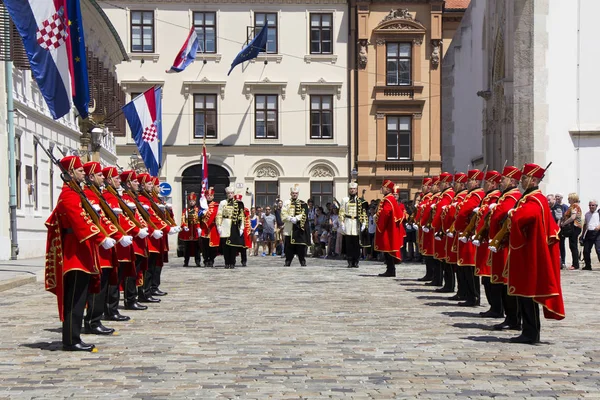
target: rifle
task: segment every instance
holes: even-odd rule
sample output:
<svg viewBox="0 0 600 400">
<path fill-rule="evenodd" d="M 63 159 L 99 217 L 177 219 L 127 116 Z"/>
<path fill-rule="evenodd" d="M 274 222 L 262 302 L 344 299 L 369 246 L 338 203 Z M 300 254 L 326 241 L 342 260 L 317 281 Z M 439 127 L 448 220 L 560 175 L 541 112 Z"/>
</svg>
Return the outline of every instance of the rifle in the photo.
<svg viewBox="0 0 600 400">
<path fill-rule="evenodd" d="M 184 192 L 185 198 L 185 221 L 186 225 L 189 225 L 188 205 L 188 201 L 187 190 Z"/>
<path fill-rule="evenodd" d="M 110 185 L 107 185 L 106 189 L 110 193 L 114 195 L 117 199 L 121 208 L 122 208 L 124 212 L 127 216 L 138 228 L 143 229 L 144 227 L 137 219 L 134 212 L 127 205 L 122 199 L 117 190 Z"/>
<path fill-rule="evenodd" d="M 145 189 L 140 187 L 140 192 L 150 201 L 151 205 L 152 208 L 159 218 L 167 222 L 169 225 L 174 226 L 178 226 L 175 222 L 171 217 L 169 213 L 166 213 L 161 210 L 153 199 L 153 198 Z"/>
<path fill-rule="evenodd" d="M 128 189 L 126 185 L 122 185 L 123 188 L 125 192 L 129 195 L 136 205 L 138 211 L 142 217 L 153 230 L 160 230 L 152 221 L 150 215 L 139 201 L 136 195 L 129 189 Z"/>
<path fill-rule="evenodd" d="M 80 196 L 82 207 L 90 217 L 95 225 L 97 226 L 101 234 L 108 238 L 110 236 L 102 226 L 100 222 L 99 214 L 95 210 L 85 195 L 81 187 L 50 151 L 42 145 L 37 135 L 34 135 L 34 143 L 40 146 L 40 147 L 46 154 L 54 165 L 60 168 L 61 172 L 61 179 L 74 191 Z"/>
<path fill-rule="evenodd" d="M 480 243 L 484 238 L 488 236 L 489 229 L 490 225 L 492 211 L 489 211 L 487 215 L 485 216 L 484 223 L 483 227 L 478 231 L 477 231 L 473 240 L 473 243 L 477 242 Z"/>
<path fill-rule="evenodd" d="M 112 223 L 122 235 L 128 235 L 125 231 L 120 225 L 118 217 L 114 212 L 112 208 L 102 196 L 100 190 L 86 177 L 86 184 L 89 189 L 97 196 L 99 200 L 100 206 L 104 213 L 109 219 Z"/>
</svg>

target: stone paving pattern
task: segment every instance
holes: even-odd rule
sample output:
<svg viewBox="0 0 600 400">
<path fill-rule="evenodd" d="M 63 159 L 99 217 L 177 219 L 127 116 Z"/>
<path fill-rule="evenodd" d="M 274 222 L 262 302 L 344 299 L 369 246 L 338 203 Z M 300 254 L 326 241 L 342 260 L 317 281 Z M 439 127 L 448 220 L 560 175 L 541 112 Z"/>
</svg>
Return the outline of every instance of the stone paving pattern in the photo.
<svg viewBox="0 0 600 400">
<path fill-rule="evenodd" d="M 423 264 L 401 264 L 396 279 L 374 277 L 385 269 L 381 263 L 362 263 L 359 269 L 346 269 L 344 261 L 308 258 L 309 267 L 301 268 L 296 261 L 286 269 L 280 257 L 249 257 L 249 267 L 232 270 L 181 267 L 181 259 L 173 259 L 164 272 L 161 288 L 169 292 L 161 304 L 150 304 L 151 310 L 125 313 L 134 319 L 126 323 L 106 322 L 107 326 L 118 328 L 118 336 L 105 337 L 84 335 L 83 340 L 97 345 L 99 353 L 69 353 L 60 351 L 60 329 L 54 296 L 44 291 L 41 283 L 30 284 L 0 293 L 0 399 L 42 398 L 227 399 L 286 399 L 503 398 L 600 398 L 600 304 L 598 292 L 600 274 L 596 271 L 564 271 L 562 280 L 568 318 L 561 322 L 542 320 L 542 343 L 536 346 L 511 344 L 506 341 L 517 332 L 495 332 L 488 327 L 500 321 L 480 318 L 475 314 L 487 308 L 464 309 L 414 280 L 424 274 Z"/>
</svg>

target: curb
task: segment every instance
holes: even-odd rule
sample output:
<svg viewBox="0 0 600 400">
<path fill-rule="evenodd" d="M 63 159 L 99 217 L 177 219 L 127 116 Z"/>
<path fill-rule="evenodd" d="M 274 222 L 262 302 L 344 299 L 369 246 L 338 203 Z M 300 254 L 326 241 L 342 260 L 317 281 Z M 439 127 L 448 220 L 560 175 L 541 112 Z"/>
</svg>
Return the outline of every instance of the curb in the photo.
<svg viewBox="0 0 600 400">
<path fill-rule="evenodd" d="M 6 291 L 11 289 L 31 283 L 37 282 L 37 278 L 36 275 L 25 275 L 21 276 L 18 276 L 14 278 L 3 281 L 0 281 L 0 292 Z"/>
</svg>

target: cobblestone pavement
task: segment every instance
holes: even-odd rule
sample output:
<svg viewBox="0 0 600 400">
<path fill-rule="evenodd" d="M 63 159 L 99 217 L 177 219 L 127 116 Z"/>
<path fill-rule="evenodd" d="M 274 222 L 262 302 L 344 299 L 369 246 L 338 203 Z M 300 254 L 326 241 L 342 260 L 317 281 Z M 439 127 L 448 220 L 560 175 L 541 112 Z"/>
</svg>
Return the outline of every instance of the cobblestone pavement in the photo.
<svg viewBox="0 0 600 400">
<path fill-rule="evenodd" d="M 317 399 L 332 398 L 381 399 L 404 398 L 600 398 L 600 323 L 599 300 L 600 272 L 565 271 L 562 278 L 568 318 L 561 322 L 542 320 L 542 344 L 534 346 L 509 344 L 506 340 L 516 332 L 494 332 L 488 326 L 499 321 L 480 318 L 475 315 L 487 308 L 463 309 L 414 280 L 423 274 L 424 266 L 410 263 L 398 267 L 398 279 L 374 277 L 385 269 L 381 263 L 362 263 L 360 269 L 346 269 L 345 262 L 308 258 L 309 266 L 284 268 L 280 257 L 249 257 L 249 267 L 232 270 L 181 267 L 180 259 L 174 259 L 164 272 L 162 289 L 169 292 L 161 304 L 152 304 L 148 311 L 129 312 L 132 322 L 105 324 L 118 329 L 117 337 L 84 336 L 85 342 L 97 344 L 99 353 L 67 353 L 60 350 L 60 329 L 54 296 L 45 292 L 41 283 L 26 285 L 0 293 L 0 398 L 164 398 Z"/>
</svg>

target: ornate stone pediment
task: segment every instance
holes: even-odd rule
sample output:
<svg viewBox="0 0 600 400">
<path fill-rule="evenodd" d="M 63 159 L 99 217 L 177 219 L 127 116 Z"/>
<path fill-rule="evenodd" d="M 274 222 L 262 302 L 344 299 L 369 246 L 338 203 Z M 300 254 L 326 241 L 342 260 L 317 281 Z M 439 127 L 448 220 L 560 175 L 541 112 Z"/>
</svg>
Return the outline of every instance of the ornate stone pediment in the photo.
<svg viewBox="0 0 600 400">
<path fill-rule="evenodd" d="M 411 33 L 425 33 L 426 31 L 425 27 L 420 22 L 413 18 L 409 11 L 406 9 L 399 9 L 395 10 L 391 10 L 389 14 L 382 20 L 374 30 L 376 32 L 386 33 L 399 32 L 406 33 L 407 31 Z"/>
<path fill-rule="evenodd" d="M 256 171 L 256 177 L 259 178 L 278 178 L 279 174 L 276 168 L 270 165 L 265 164 L 258 167 Z"/>
<path fill-rule="evenodd" d="M 324 165 L 319 165 L 315 167 L 314 167 L 311 172 L 311 177 L 316 178 L 333 178 L 334 176 L 333 171 L 328 167 Z"/>
<path fill-rule="evenodd" d="M 414 20 L 408 9 L 393 9 L 389 11 L 391 12 L 381 21 L 383 22 L 390 21 L 388 20 L 403 19 Z"/>
</svg>

